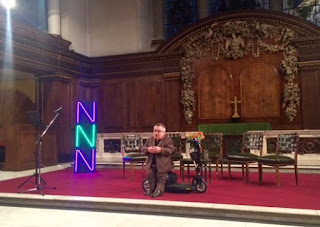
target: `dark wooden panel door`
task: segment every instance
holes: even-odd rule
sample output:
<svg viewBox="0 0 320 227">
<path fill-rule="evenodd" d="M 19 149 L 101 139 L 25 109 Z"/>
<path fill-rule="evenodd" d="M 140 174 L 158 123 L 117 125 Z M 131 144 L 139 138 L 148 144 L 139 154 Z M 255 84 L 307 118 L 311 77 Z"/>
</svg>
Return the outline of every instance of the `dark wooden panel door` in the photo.
<svg viewBox="0 0 320 227">
<path fill-rule="evenodd" d="M 302 71 L 301 74 L 301 88 L 302 94 L 303 124 L 303 128 L 306 129 L 319 129 L 320 127 L 320 80 L 319 69 L 315 69 L 315 70 L 306 71 Z"/>
<path fill-rule="evenodd" d="M 129 128 L 135 130 L 139 127 L 139 118 L 138 113 L 140 108 L 141 108 L 138 103 L 138 99 L 137 94 L 138 91 L 137 86 L 137 81 L 133 80 L 126 82 L 126 91 L 125 95 L 126 101 L 125 100 L 126 105 L 124 107 L 123 112 L 125 115 L 124 120 L 126 120 L 126 124 L 128 126 L 124 128 Z"/>
<path fill-rule="evenodd" d="M 231 75 L 222 67 L 218 65 L 213 65 L 198 73 L 200 74 L 199 78 L 198 88 L 199 96 L 199 119 L 224 119 L 228 118 L 232 115 L 230 105 L 227 100 L 232 100 L 232 89 L 233 79 Z"/>
<path fill-rule="evenodd" d="M 3 170 L 15 171 L 35 168 L 35 149 L 36 133 L 34 127 L 30 124 L 17 124 L 6 127 L 6 139 L 5 143 L 6 147 L 5 165 Z"/>
<path fill-rule="evenodd" d="M 105 128 L 118 129 L 122 128 L 122 113 L 124 105 L 123 100 L 123 84 L 121 83 L 113 83 L 109 84 L 105 84 L 103 90 L 103 94 L 104 122 L 103 124 Z"/>
<path fill-rule="evenodd" d="M 140 108 L 140 120 L 142 128 L 150 130 L 151 128 L 152 130 L 153 125 L 158 122 L 163 122 L 164 108 L 165 97 L 163 97 L 165 93 L 163 88 L 163 84 L 161 80 L 156 79 L 154 80 L 145 80 L 140 82 L 139 96 L 140 98 L 139 104 Z"/>
<path fill-rule="evenodd" d="M 19 144 L 20 145 L 18 149 L 19 150 L 20 160 L 20 169 L 26 169 L 35 168 L 35 155 L 36 147 L 35 143 L 36 139 L 36 134 L 34 128 L 30 125 L 18 125 L 21 126 L 16 128 L 21 132 L 19 132 L 20 134 L 18 138 L 20 139 Z"/>
<path fill-rule="evenodd" d="M 179 81 L 179 77 L 175 78 L 166 80 L 166 100 L 167 100 L 165 108 L 166 108 L 166 122 L 163 122 L 166 124 L 167 130 L 168 131 L 179 131 L 180 129 L 180 94 Z"/>
<path fill-rule="evenodd" d="M 44 138 L 41 150 L 41 156 L 42 154 L 41 160 L 42 158 L 42 164 L 45 166 L 49 166 L 58 164 L 57 163 L 57 139 L 57 133 L 53 131 L 48 131 L 46 135 L 46 138 Z M 68 148 L 67 146 L 62 148 L 68 150 Z M 66 139 L 70 138 L 68 134 Z M 58 150 L 59 153 L 62 151 Z M 73 153 L 74 152 L 70 153 L 73 154 Z M 60 138 L 60 140 L 59 143 L 61 140 Z"/>
<path fill-rule="evenodd" d="M 243 69 L 240 75 L 241 102 L 241 116 L 245 118 L 251 118 L 258 117 L 256 118 L 269 117 L 280 117 L 280 83 L 278 74 L 275 68 L 270 65 L 263 63 L 250 63 L 247 68 Z"/>
<path fill-rule="evenodd" d="M 166 123 L 166 103 L 168 94 L 175 94 L 180 91 L 170 93 L 172 92 L 167 93 L 167 92 L 162 74 L 161 76 L 157 76 L 136 78 L 130 78 L 104 81 L 101 86 L 100 95 L 100 100 L 102 111 L 102 126 L 104 132 L 135 131 L 150 131 L 155 123 L 160 122 Z M 174 83 L 171 88 L 176 90 L 177 83 Z M 174 97 L 174 103 L 177 102 L 177 97 Z"/>
<path fill-rule="evenodd" d="M 48 132 L 47 138 L 51 137 L 56 138 L 56 145 L 51 143 L 55 140 L 49 140 L 43 145 L 49 149 L 47 154 L 43 158 L 46 163 L 50 162 L 50 158 L 54 151 L 49 147 L 57 147 L 57 154 L 55 158 L 60 162 L 73 161 L 74 131 L 72 130 L 76 124 L 76 104 L 79 99 L 75 95 L 74 97 L 72 93 L 74 89 L 71 83 L 66 83 L 58 81 L 53 84 L 56 88 L 59 98 L 55 99 L 54 110 L 62 105 L 63 109 L 54 123 L 54 128 L 56 128 L 56 133 Z"/>
</svg>

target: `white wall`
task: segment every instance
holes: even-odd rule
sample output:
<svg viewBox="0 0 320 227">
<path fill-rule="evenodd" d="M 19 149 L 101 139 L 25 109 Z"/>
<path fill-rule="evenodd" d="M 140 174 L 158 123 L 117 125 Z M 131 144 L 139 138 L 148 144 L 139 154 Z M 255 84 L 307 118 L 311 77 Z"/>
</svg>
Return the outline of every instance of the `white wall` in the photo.
<svg viewBox="0 0 320 227">
<path fill-rule="evenodd" d="M 152 8 L 152 1 L 150 0 L 138 0 L 137 3 L 137 8 L 138 16 L 137 14 L 138 35 L 138 51 L 150 51 L 151 49 L 151 45 L 153 37 L 153 33 Z"/>
<path fill-rule="evenodd" d="M 61 14 L 61 37 L 71 42 L 72 42 L 70 49 L 76 52 L 88 56 L 88 48 L 87 15 L 88 2 L 91 2 L 87 0 L 60 0 Z"/>
<path fill-rule="evenodd" d="M 152 0 L 61 0 L 61 37 L 72 42 L 71 49 L 78 53 L 91 57 L 106 56 L 133 53 L 152 51 L 151 45 L 152 37 Z"/>
</svg>

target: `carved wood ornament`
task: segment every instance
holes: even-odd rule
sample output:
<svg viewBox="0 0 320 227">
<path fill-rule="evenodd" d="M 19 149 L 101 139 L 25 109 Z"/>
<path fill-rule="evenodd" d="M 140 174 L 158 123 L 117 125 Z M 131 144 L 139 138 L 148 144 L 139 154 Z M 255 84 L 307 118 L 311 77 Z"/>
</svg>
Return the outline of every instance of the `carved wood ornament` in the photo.
<svg viewBox="0 0 320 227">
<path fill-rule="evenodd" d="M 285 109 L 286 116 L 292 121 L 296 117 L 301 98 L 300 89 L 296 81 L 297 65 L 297 51 L 292 42 L 292 39 L 297 37 L 296 32 L 287 27 L 266 22 L 260 22 L 253 18 L 246 20 L 238 20 L 223 22 L 215 22 L 192 33 L 181 45 L 183 51 L 183 55 L 180 62 L 181 79 L 183 83 L 183 88 L 181 92 L 181 104 L 183 105 L 185 118 L 189 125 L 191 124 L 196 105 L 195 93 L 192 89 L 192 84 L 195 77 L 193 66 L 194 60 L 202 58 L 210 54 L 213 61 L 219 60 L 222 57 L 232 60 L 244 57 L 250 54 L 254 57 L 259 57 L 261 50 L 271 54 L 283 51 L 283 59 L 280 65 L 280 70 L 283 75 L 285 81 L 284 86 L 284 95 L 282 104 Z"/>
</svg>

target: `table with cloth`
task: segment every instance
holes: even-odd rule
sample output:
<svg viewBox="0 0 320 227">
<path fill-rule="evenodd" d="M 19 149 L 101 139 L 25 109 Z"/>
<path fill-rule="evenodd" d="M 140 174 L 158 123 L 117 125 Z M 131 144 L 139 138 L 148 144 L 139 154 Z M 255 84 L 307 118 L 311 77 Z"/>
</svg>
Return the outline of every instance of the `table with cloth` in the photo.
<svg viewBox="0 0 320 227">
<path fill-rule="evenodd" d="M 224 139 L 223 146 L 223 150 L 224 154 L 228 153 L 228 151 L 235 150 L 241 150 L 242 142 L 242 135 L 244 132 L 251 131 L 266 131 L 271 130 L 271 127 L 269 123 L 227 123 L 225 124 L 199 124 L 198 127 L 198 131 L 202 131 L 204 133 L 223 133 Z"/>
</svg>

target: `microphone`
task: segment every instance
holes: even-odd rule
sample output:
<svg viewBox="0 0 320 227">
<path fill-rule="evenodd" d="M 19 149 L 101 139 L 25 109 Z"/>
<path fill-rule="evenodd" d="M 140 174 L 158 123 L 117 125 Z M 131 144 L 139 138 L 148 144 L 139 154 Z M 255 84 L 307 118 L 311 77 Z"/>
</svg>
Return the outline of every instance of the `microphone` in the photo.
<svg viewBox="0 0 320 227">
<path fill-rule="evenodd" d="M 60 112 L 61 110 L 62 112 L 63 107 L 61 105 L 61 107 L 55 110 L 54 112 L 55 114 Z"/>
</svg>

